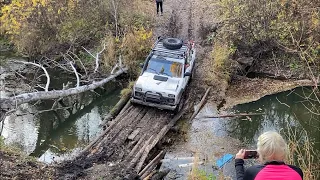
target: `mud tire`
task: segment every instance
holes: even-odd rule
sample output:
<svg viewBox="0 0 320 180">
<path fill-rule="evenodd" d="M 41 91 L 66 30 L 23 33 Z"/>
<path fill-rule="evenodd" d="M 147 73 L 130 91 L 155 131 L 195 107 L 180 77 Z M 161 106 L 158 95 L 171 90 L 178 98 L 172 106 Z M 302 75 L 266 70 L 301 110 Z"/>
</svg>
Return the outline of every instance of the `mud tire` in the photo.
<svg viewBox="0 0 320 180">
<path fill-rule="evenodd" d="M 178 113 L 183 109 L 185 101 L 185 94 L 184 96 L 185 93 L 182 94 L 182 95 L 179 103 L 174 111 L 174 114 L 177 114 Z"/>
<path fill-rule="evenodd" d="M 168 49 L 173 50 L 179 49 L 181 48 L 183 44 L 182 40 L 181 40 L 177 38 L 167 38 L 163 40 L 163 46 Z"/>
</svg>

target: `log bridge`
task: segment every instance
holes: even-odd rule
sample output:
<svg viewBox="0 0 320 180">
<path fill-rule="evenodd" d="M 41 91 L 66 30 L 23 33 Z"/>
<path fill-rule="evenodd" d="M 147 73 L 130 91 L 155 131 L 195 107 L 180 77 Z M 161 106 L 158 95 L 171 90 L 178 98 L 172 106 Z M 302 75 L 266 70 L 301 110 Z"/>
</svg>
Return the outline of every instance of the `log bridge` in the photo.
<svg viewBox="0 0 320 180">
<path fill-rule="evenodd" d="M 72 180 L 76 178 L 81 179 L 142 179 L 162 179 L 170 170 L 165 170 L 162 172 L 156 172 L 155 169 L 165 155 L 164 151 L 154 148 L 189 108 L 191 104 L 186 100 L 181 111 L 175 114 L 169 111 L 164 111 L 140 105 L 132 105 L 129 101 L 125 103 L 131 95 L 128 95 L 122 98 L 116 106 L 121 109 L 118 115 L 111 121 L 103 121 L 103 123 L 108 124 L 104 131 L 93 141 L 79 153 L 79 155 L 72 160 L 63 162 L 60 167 L 60 173 L 64 175 L 63 179 L 68 179 L 71 173 Z M 190 119 L 191 120 L 196 116 L 203 106 L 206 98 L 209 94 L 210 88 L 208 88 Z M 107 120 L 115 114 L 106 116 Z M 112 113 L 118 111 L 112 111 Z"/>
<path fill-rule="evenodd" d="M 96 164 L 100 164 L 100 170 L 103 163 L 103 176 L 98 178 L 111 179 L 143 179 L 154 172 L 153 171 L 164 155 L 164 151 L 152 151 L 154 148 L 170 129 L 184 113 L 186 108 L 174 115 L 170 112 L 139 105 L 132 105 L 129 101 L 113 120 L 108 122 L 109 126 L 93 141 L 74 159 L 68 162 L 64 162 L 61 167 L 61 171 L 73 169 L 72 171 L 61 173 L 70 177 L 70 173 L 75 178 L 91 179 L 94 177 L 87 177 L 86 173 L 83 173 L 85 169 L 94 170 Z"/>
</svg>

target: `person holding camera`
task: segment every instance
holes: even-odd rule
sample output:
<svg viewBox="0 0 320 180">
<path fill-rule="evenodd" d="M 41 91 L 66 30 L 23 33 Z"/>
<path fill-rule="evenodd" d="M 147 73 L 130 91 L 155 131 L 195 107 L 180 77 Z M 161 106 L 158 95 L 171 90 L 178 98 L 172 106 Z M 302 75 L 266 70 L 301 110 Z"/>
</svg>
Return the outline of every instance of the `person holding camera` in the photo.
<svg viewBox="0 0 320 180">
<path fill-rule="evenodd" d="M 264 179 L 273 180 L 303 180 L 303 174 L 302 170 L 298 167 L 291 165 L 286 164 L 284 161 L 287 154 L 287 145 L 284 139 L 276 132 L 270 132 L 266 132 L 259 136 L 257 144 L 257 151 L 250 151 L 242 149 L 236 154 L 235 161 L 236 176 L 237 180 L 260 180 Z M 262 165 L 255 165 L 248 168 L 244 171 L 244 160 L 250 158 L 258 158 Z"/>
</svg>

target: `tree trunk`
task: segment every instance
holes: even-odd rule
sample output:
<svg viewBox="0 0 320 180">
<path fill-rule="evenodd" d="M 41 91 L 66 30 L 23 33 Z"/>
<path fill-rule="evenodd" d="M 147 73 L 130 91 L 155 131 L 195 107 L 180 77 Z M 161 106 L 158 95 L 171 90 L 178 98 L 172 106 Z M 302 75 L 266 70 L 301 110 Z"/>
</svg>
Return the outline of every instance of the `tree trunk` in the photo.
<svg viewBox="0 0 320 180">
<path fill-rule="evenodd" d="M 120 75 L 125 72 L 128 69 L 126 68 L 122 69 L 121 69 L 115 73 L 106 78 L 102 80 L 97 82 L 93 82 L 92 84 L 82 86 L 65 90 L 55 90 L 46 92 L 44 91 L 29 93 L 21 94 L 13 97 L 3 98 L 0 99 L 0 108 L 3 109 L 10 109 L 15 106 L 21 104 L 39 100 L 43 100 L 54 99 L 68 96 L 77 94 L 82 93 L 86 91 L 93 90 L 101 86 Z"/>
</svg>

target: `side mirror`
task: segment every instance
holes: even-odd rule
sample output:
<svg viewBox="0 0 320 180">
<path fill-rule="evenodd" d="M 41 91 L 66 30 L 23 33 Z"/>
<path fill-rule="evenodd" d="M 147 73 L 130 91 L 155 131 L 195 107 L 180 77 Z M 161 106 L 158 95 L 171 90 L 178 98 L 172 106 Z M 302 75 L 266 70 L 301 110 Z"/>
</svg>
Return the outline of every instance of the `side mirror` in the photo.
<svg viewBox="0 0 320 180">
<path fill-rule="evenodd" d="M 144 67 L 144 63 L 141 63 L 139 64 L 142 69 Z"/>
<path fill-rule="evenodd" d="M 185 72 L 184 76 L 191 76 L 191 72 Z"/>
</svg>

